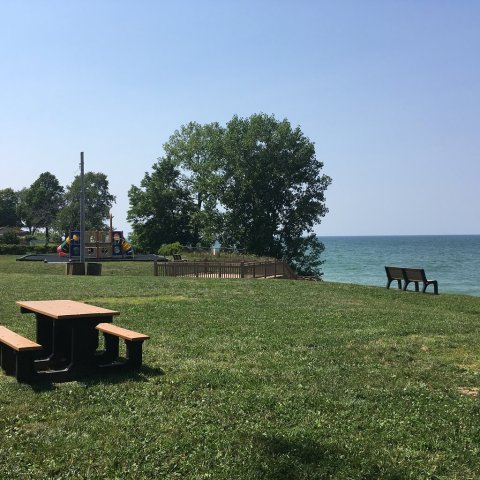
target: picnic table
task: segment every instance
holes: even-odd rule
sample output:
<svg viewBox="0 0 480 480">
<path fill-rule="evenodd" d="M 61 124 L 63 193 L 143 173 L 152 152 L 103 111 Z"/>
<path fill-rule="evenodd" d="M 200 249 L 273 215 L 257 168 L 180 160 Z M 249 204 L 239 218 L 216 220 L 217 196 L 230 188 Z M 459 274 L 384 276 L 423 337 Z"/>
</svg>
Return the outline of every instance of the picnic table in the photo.
<svg viewBox="0 0 480 480">
<path fill-rule="evenodd" d="M 36 318 L 36 342 L 24 337 L 4 326 L 0 326 L 0 365 L 7 375 L 14 375 L 19 382 L 28 382 L 42 379 L 54 382 L 69 381 L 102 370 L 115 370 L 119 368 L 138 369 L 142 367 L 142 344 L 150 336 L 112 324 L 114 316 L 119 315 L 119 312 L 71 300 L 46 300 L 44 301 L 16 301 L 22 313 L 34 313 Z M 119 357 L 119 342 L 121 338 L 125 343 L 125 356 Z M 99 350 L 99 332 L 102 332 L 104 339 L 104 348 Z"/>
<path fill-rule="evenodd" d="M 34 313 L 36 317 L 36 342 L 42 346 L 41 353 L 35 363 L 35 369 L 40 372 L 42 371 L 57 375 L 58 380 L 74 378 L 92 370 L 96 363 L 96 353 L 99 343 L 97 325 L 101 323 L 113 323 L 113 317 L 119 315 L 119 312 L 71 300 L 47 300 L 43 301 L 16 301 L 22 313 Z"/>
</svg>

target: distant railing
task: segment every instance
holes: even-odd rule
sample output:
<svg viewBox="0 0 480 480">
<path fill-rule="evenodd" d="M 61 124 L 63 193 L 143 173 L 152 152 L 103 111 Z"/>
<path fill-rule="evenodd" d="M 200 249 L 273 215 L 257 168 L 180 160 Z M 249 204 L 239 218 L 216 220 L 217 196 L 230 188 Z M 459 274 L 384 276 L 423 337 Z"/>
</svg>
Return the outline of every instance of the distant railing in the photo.
<svg viewBox="0 0 480 480">
<path fill-rule="evenodd" d="M 184 277 L 210 278 L 281 278 L 297 279 L 297 275 L 289 265 L 284 261 L 279 260 L 273 261 L 251 262 L 235 262 L 196 260 L 197 261 L 164 262 L 154 261 L 154 276 L 161 276 Z"/>
</svg>

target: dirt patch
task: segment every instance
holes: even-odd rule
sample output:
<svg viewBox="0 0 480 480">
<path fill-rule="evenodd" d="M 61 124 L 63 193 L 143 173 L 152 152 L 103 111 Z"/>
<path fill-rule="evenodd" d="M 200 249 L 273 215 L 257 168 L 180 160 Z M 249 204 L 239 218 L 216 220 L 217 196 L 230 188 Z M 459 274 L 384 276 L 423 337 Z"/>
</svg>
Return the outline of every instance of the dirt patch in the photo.
<svg viewBox="0 0 480 480">
<path fill-rule="evenodd" d="M 460 394 L 475 398 L 478 397 L 480 390 L 479 388 L 475 387 L 459 387 L 458 390 Z"/>
</svg>

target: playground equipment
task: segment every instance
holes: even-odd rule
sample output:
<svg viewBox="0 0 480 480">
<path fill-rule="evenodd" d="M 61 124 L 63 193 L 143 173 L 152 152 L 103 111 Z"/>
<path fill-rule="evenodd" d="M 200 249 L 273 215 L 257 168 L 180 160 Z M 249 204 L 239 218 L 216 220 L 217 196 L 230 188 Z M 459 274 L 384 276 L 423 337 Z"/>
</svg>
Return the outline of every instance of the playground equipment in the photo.
<svg viewBox="0 0 480 480">
<path fill-rule="evenodd" d="M 85 258 L 94 259 L 129 258 L 133 257 L 133 246 L 127 242 L 123 235 L 123 231 L 100 231 L 92 230 L 85 232 L 86 243 L 85 241 Z M 81 236 L 80 231 L 72 231 L 61 245 L 57 246 L 57 252 L 59 256 L 69 256 L 70 259 L 78 260 L 80 256 Z"/>
</svg>

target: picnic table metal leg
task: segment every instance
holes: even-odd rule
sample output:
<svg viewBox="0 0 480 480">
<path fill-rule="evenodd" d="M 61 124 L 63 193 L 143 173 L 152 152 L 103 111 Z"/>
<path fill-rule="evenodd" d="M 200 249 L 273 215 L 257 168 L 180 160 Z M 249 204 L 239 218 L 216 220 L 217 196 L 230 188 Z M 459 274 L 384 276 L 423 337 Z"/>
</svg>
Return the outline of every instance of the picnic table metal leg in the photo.
<svg viewBox="0 0 480 480">
<path fill-rule="evenodd" d="M 36 314 L 36 342 L 42 346 L 42 350 L 39 352 L 38 356 L 41 358 L 48 358 L 52 354 L 53 348 L 53 323 L 51 318 L 44 316 L 40 314 Z"/>
<path fill-rule="evenodd" d="M 103 353 L 100 357 L 101 363 L 111 363 L 115 361 L 119 355 L 119 339 L 117 336 L 111 335 L 104 333 L 105 345 L 105 349 Z"/>
<path fill-rule="evenodd" d="M 71 361 L 68 367 L 72 372 L 81 373 L 92 371 L 95 365 L 95 354 L 98 344 L 98 331 L 94 328 L 96 324 L 92 324 L 89 329 L 84 326 L 71 325 Z"/>
<path fill-rule="evenodd" d="M 60 324 L 56 322 L 53 327 L 53 332 L 52 336 L 53 340 L 52 345 L 52 353 L 50 357 L 50 361 L 54 367 L 59 368 L 66 366 L 72 357 L 72 336 L 74 328 L 66 325 Z"/>
</svg>

